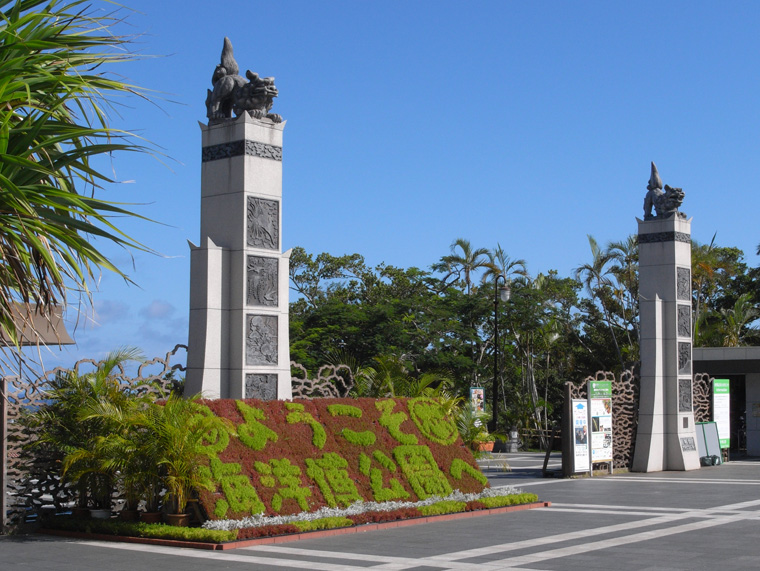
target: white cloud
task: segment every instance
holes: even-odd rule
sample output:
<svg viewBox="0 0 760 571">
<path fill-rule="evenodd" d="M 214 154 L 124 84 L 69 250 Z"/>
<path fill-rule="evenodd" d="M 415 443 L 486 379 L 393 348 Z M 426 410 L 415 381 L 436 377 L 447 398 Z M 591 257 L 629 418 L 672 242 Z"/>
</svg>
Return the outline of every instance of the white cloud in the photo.
<svg viewBox="0 0 760 571">
<path fill-rule="evenodd" d="M 149 320 L 154 319 L 166 319 L 172 316 L 176 309 L 173 305 L 166 301 L 162 300 L 154 300 L 148 305 L 140 310 L 140 315 Z"/>
<path fill-rule="evenodd" d="M 130 307 L 125 303 L 120 301 L 108 300 L 96 300 L 94 304 L 94 314 L 92 320 L 93 327 L 100 327 L 107 324 L 125 319 L 129 315 Z"/>
</svg>

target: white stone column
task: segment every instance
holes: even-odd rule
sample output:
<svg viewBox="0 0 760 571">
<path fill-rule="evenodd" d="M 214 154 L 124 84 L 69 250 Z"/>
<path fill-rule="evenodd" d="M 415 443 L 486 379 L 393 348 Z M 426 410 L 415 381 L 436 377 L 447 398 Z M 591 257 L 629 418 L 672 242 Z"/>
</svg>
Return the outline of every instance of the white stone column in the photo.
<svg viewBox="0 0 760 571">
<path fill-rule="evenodd" d="M 239 117 L 202 126 L 201 246 L 191 245 L 190 322 L 186 391 L 190 394 L 201 392 L 212 398 L 241 398 L 288 399 L 292 397 L 291 388 L 288 318 L 288 274 L 289 252 L 282 254 L 282 136 L 285 123 L 275 123 L 268 119 L 254 119 L 245 113 Z"/>
<path fill-rule="evenodd" d="M 692 384 L 691 267 L 691 254 L 690 221 L 674 216 L 646 221 L 638 220 L 639 264 L 640 341 L 641 357 L 639 416 L 632 470 L 642 472 L 698 469 L 700 465 L 697 449 L 693 410 Z"/>
</svg>

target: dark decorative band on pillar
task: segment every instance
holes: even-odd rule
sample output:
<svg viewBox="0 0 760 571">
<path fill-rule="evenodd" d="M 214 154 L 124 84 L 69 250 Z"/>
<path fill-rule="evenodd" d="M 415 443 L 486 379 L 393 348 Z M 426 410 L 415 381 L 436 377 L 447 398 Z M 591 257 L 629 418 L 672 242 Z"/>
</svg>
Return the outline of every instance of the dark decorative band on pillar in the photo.
<svg viewBox="0 0 760 571">
<path fill-rule="evenodd" d="M 202 148 L 202 162 L 228 158 L 244 155 L 271 159 L 277 161 L 282 161 L 282 147 L 246 140 L 240 140 Z"/>
<path fill-rule="evenodd" d="M 675 242 L 691 243 L 690 234 L 682 232 L 662 232 L 642 234 L 638 234 L 638 243 L 640 244 L 651 243 L 668 242 L 677 241 Z"/>
</svg>

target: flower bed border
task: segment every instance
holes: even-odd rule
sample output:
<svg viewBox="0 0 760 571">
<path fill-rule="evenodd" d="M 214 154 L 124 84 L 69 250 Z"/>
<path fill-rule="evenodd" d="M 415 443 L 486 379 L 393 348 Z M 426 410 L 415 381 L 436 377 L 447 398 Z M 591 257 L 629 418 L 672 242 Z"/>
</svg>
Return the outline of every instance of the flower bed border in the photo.
<svg viewBox="0 0 760 571">
<path fill-rule="evenodd" d="M 519 505 L 421 517 L 325 530 L 311 531 L 275 536 L 238 540 L 221 543 L 196 542 L 192 541 L 109 535 L 41 528 L 37 532 L 42 534 L 93 540 L 157 545 L 161 546 L 213 550 L 228 550 L 259 545 L 274 544 L 341 535 L 376 531 L 385 529 L 491 515 L 497 515 L 511 512 L 549 507 L 552 503 L 539 501 L 531 503 Z"/>
</svg>

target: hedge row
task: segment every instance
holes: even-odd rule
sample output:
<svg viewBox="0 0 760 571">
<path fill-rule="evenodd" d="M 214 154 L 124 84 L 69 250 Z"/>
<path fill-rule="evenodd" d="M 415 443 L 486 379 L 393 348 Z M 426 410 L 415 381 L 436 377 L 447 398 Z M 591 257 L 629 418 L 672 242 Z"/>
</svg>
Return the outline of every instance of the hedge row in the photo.
<svg viewBox="0 0 760 571">
<path fill-rule="evenodd" d="M 400 399 L 322 399 L 297 401 L 217 400 L 203 401 L 205 412 L 227 420 L 227 426 L 207 434 L 204 450 L 209 460 L 205 475 L 209 488 L 200 492 L 201 503 L 211 519 L 238 519 L 255 514 L 286 515 L 315 511 L 323 507 L 346 507 L 357 501 L 420 501 L 432 496 L 447 496 L 455 489 L 468 493 L 480 492 L 488 486 L 471 453 L 461 442 L 453 419 L 447 416 L 437 401 L 428 398 Z"/>
</svg>

